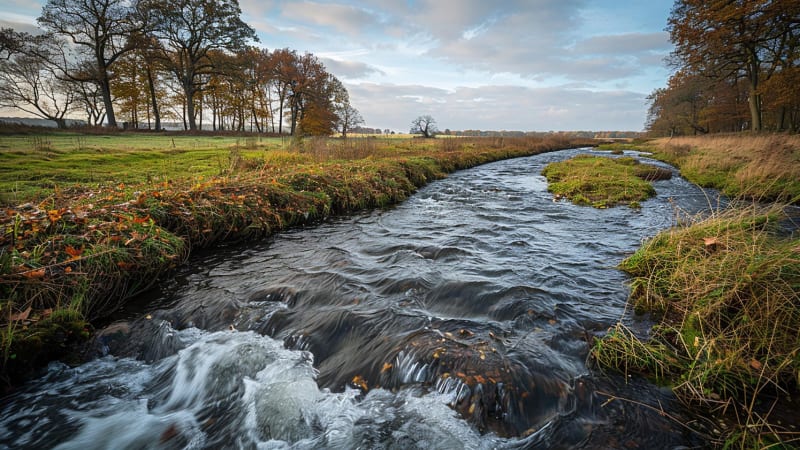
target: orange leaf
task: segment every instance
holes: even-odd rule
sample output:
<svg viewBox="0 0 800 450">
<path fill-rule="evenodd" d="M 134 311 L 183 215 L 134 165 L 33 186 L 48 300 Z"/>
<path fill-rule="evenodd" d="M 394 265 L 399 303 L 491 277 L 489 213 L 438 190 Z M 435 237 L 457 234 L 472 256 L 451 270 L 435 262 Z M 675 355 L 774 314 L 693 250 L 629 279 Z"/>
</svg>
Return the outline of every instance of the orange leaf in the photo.
<svg viewBox="0 0 800 450">
<path fill-rule="evenodd" d="M 387 362 L 386 364 L 385 362 L 382 368 L 381 373 L 383 373 L 387 372 L 391 370 L 393 366 L 392 364 Z"/>
<path fill-rule="evenodd" d="M 351 382 L 356 386 L 360 388 L 365 391 L 369 390 L 368 389 L 368 386 L 366 381 L 359 375 L 358 375 L 353 378 Z"/>
<path fill-rule="evenodd" d="M 49 210 L 47 214 L 48 214 L 48 218 L 52 224 L 53 223 L 54 223 L 61 219 L 63 212 L 59 210 Z"/>
<path fill-rule="evenodd" d="M 39 268 L 41 269 L 32 270 L 24 272 L 21 274 L 27 278 L 33 279 L 38 278 L 43 278 L 45 275 L 45 269 L 43 268 Z"/>
<path fill-rule="evenodd" d="M 137 217 L 136 216 L 133 220 L 134 223 L 141 224 L 149 223 L 151 219 L 149 215 L 146 216 L 141 218 Z"/>
<path fill-rule="evenodd" d="M 762 363 L 755 359 L 752 359 L 749 364 L 752 369 L 759 371 L 762 369 Z"/>
<path fill-rule="evenodd" d="M 78 249 L 75 248 L 71 246 L 67 245 L 65 248 L 65 252 L 69 255 L 71 260 L 77 259 L 80 257 L 84 250 L 84 246 L 82 246 Z"/>
</svg>

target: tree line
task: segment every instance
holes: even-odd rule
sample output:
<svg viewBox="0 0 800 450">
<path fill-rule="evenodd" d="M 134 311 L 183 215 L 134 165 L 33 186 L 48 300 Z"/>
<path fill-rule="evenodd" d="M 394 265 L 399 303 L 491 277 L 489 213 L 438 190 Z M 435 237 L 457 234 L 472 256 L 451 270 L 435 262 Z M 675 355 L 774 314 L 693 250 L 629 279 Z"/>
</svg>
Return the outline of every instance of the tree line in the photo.
<svg viewBox="0 0 800 450">
<path fill-rule="evenodd" d="M 800 2 L 792 0 L 676 0 L 670 15 L 667 30 L 675 47 L 669 61 L 676 70 L 664 88 L 657 89 L 650 94 L 646 127 L 650 133 L 658 135 L 700 134 L 749 130 L 756 132 L 766 130 L 798 132 L 800 128 L 800 15 Z"/>
<path fill-rule="evenodd" d="M 82 113 L 89 124 L 116 127 L 120 121 L 132 128 L 160 129 L 166 120 L 181 121 L 186 130 L 206 129 L 287 133 L 294 135 L 330 135 L 335 131 L 346 132 L 364 122 L 359 113 L 350 103 L 348 91 L 315 55 L 288 49 L 268 50 L 254 46 L 258 39 L 254 29 L 241 19 L 241 10 L 236 0 L 48 0 L 37 20 L 41 32 L 32 34 L 7 28 L 0 29 L 0 106 L 17 109 L 66 127 L 66 116 Z"/>
</svg>

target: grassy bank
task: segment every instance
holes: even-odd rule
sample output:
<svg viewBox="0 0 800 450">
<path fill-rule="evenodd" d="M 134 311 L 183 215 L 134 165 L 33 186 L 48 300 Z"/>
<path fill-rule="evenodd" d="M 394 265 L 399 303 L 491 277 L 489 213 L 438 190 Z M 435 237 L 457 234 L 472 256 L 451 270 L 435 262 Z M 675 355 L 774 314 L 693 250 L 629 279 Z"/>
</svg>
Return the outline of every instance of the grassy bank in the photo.
<svg viewBox="0 0 800 450">
<path fill-rule="evenodd" d="M 714 188 L 733 198 L 749 198 L 761 201 L 800 202 L 800 136 L 796 135 L 713 135 L 689 137 L 661 138 L 649 142 L 642 148 L 654 152 L 654 156 L 678 167 L 682 175 L 690 181 L 701 186 Z"/>
<path fill-rule="evenodd" d="M 672 175 L 671 171 L 647 164 L 641 164 L 637 159 L 630 157 L 611 158 L 583 154 L 565 161 L 552 163 L 545 167 L 541 174 L 548 179 L 548 190 L 554 194 L 556 199 L 565 198 L 578 205 L 592 206 L 598 208 L 605 208 L 621 204 L 634 208 L 640 207 L 640 202 L 654 196 L 656 192 L 650 181 L 669 179 Z"/>
<path fill-rule="evenodd" d="M 796 416 L 800 379 L 800 237 L 786 233 L 783 203 L 770 206 L 748 202 L 713 214 L 680 221 L 676 227 L 656 235 L 619 266 L 632 276 L 630 302 L 637 312 L 648 312 L 658 322 L 644 339 L 620 323 L 595 343 L 592 354 L 601 365 L 627 373 L 641 373 L 669 386 L 686 404 L 703 406 L 725 420 L 708 427 L 710 437 L 721 446 L 741 448 L 782 448 L 800 443 L 800 425 Z M 793 136 L 725 136 L 715 137 L 663 139 L 648 143 L 643 149 L 654 151 L 656 157 L 676 164 L 689 180 L 747 200 L 798 201 L 800 190 L 799 139 Z"/>
<path fill-rule="evenodd" d="M 129 297 L 148 288 L 158 278 L 185 261 L 192 249 L 212 246 L 220 242 L 263 238 L 284 228 L 313 223 L 333 214 L 389 205 L 403 200 L 419 187 L 450 172 L 492 161 L 588 144 L 561 139 L 346 140 L 308 140 L 295 147 L 278 146 L 274 141 L 230 142 L 217 146 L 207 142 L 215 137 L 198 138 L 197 149 L 177 148 L 154 157 L 158 150 L 131 149 L 140 136 L 114 135 L 113 139 L 91 136 L 107 143 L 98 149 L 84 143 L 55 151 L 49 148 L 11 149 L 19 153 L 30 152 L 29 158 L 19 157 L 20 174 L 60 173 L 62 167 L 73 167 L 69 180 L 45 176 L 31 181 L 32 189 L 17 189 L 13 194 L 20 204 L 9 204 L 0 211 L 0 249 L 0 347 L 3 356 L 0 374 L 7 385 L 18 381 L 51 359 L 71 354 L 68 349 L 91 334 L 91 323 L 117 309 Z M 97 180 L 89 168 L 100 164 L 95 157 L 119 171 L 126 180 Z M 197 160 L 222 160 L 225 164 L 208 164 L 206 172 L 197 170 Z M 169 161 L 170 168 L 157 177 L 151 173 Z"/>
</svg>

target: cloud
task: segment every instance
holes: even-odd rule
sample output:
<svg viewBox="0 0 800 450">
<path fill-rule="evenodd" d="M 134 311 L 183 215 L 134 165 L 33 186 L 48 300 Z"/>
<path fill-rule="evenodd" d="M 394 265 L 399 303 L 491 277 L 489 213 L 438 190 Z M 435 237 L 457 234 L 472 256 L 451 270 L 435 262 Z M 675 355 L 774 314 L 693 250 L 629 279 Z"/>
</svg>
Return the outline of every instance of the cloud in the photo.
<svg viewBox="0 0 800 450">
<path fill-rule="evenodd" d="M 320 59 L 326 67 L 329 72 L 341 79 L 358 79 L 365 78 L 370 75 L 376 74 L 383 75 L 386 73 L 375 67 L 362 62 L 341 60 L 324 57 L 320 57 Z"/>
<path fill-rule="evenodd" d="M 658 32 L 654 33 L 630 33 L 611 35 L 594 36 L 578 42 L 574 47 L 574 52 L 580 54 L 623 54 L 627 55 L 654 52 L 667 52 L 671 47 L 669 40 L 669 34 L 665 32 Z"/>
<path fill-rule="evenodd" d="M 645 99 L 643 94 L 624 90 L 610 91 L 596 91 L 566 87 L 534 88 L 519 86 L 500 86 L 460 87 L 450 90 L 419 85 L 385 85 L 373 83 L 356 84 L 346 84 L 353 104 L 367 120 L 367 126 L 387 128 L 402 132 L 406 132 L 412 119 L 420 115 L 429 114 L 436 119 L 440 129 L 449 128 L 453 129 L 560 130 L 614 130 L 619 129 L 642 130 L 645 110 Z"/>
<path fill-rule="evenodd" d="M 286 19 L 294 21 L 302 21 L 315 26 L 327 28 L 344 35 L 359 35 L 366 29 L 377 26 L 380 22 L 380 17 L 362 8 L 344 4 L 322 3 L 304 1 L 302 2 L 291 2 L 284 5 L 281 11 L 281 16 Z"/>
</svg>

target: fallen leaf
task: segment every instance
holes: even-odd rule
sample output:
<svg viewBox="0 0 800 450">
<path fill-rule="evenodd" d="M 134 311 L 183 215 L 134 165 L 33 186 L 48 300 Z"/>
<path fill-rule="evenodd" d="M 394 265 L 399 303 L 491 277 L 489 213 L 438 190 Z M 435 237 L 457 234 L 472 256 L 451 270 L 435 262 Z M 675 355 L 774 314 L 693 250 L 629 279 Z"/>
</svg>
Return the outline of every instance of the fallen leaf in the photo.
<svg viewBox="0 0 800 450">
<path fill-rule="evenodd" d="M 69 245 L 68 244 L 65 248 L 65 252 L 70 256 L 70 260 L 72 260 L 79 259 L 84 250 L 84 246 L 82 246 L 78 249 L 75 248 Z"/>
<path fill-rule="evenodd" d="M 49 219 L 51 223 L 55 223 L 62 218 L 63 211 L 59 210 L 49 210 L 47 214 L 48 214 L 48 219 Z"/>
<path fill-rule="evenodd" d="M 351 382 L 358 387 L 365 391 L 369 390 L 368 389 L 368 386 L 366 381 L 359 375 L 358 375 L 353 378 Z"/>
<path fill-rule="evenodd" d="M 45 269 L 43 268 L 39 268 L 41 269 L 31 270 L 22 273 L 23 276 L 27 278 L 32 279 L 43 278 L 45 275 Z"/>
<path fill-rule="evenodd" d="M 387 362 L 388 363 L 384 363 L 382 368 L 381 373 L 384 373 L 390 371 L 393 367 L 393 365 L 392 364 Z"/>
<path fill-rule="evenodd" d="M 29 307 L 25 310 L 19 313 L 15 314 L 11 314 L 9 318 L 10 321 L 16 321 L 27 320 L 29 316 L 32 309 L 32 306 L 27 306 Z"/>
<path fill-rule="evenodd" d="M 762 370 L 762 363 L 755 359 L 752 359 L 749 364 L 751 368 L 758 371 Z"/>
</svg>

